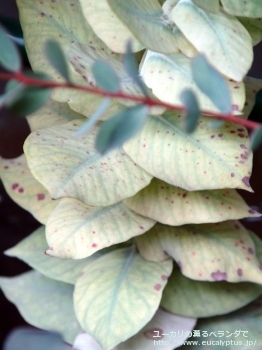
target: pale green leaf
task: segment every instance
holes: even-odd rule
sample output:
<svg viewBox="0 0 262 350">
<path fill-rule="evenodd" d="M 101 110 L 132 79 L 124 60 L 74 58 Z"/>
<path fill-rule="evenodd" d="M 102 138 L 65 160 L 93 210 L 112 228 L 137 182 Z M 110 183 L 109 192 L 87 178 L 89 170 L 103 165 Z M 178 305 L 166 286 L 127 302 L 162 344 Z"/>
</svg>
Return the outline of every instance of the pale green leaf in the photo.
<svg viewBox="0 0 262 350">
<path fill-rule="evenodd" d="M 84 267 L 85 267 L 103 254 L 103 250 L 98 252 L 91 257 L 86 259 L 72 260 L 64 260 L 48 256 L 49 255 L 44 254 L 48 247 L 45 234 L 45 227 L 43 226 L 21 241 L 15 246 L 5 251 L 6 255 L 19 258 L 47 277 L 53 279 L 66 283 L 75 284 L 76 281 Z"/>
<path fill-rule="evenodd" d="M 57 41 L 53 40 L 48 40 L 45 44 L 44 49 L 44 53 L 53 67 L 57 70 L 56 71 L 60 73 L 62 77 L 64 77 L 69 83 L 70 81 L 68 67 L 64 54 L 60 46 Z"/>
<path fill-rule="evenodd" d="M 156 97 L 165 102 L 173 104 L 178 106 L 182 106 L 180 95 L 183 90 L 190 89 L 196 94 L 201 110 L 212 112 L 219 112 L 219 110 L 214 104 L 197 86 L 194 82 L 191 67 L 191 59 L 182 54 L 164 55 L 148 51 L 141 69 L 141 74 L 147 86 L 151 88 Z M 238 83 L 233 81 L 227 80 L 232 100 L 232 109 L 234 114 L 239 114 L 244 107 L 245 99 L 245 91 L 243 82 Z"/>
<path fill-rule="evenodd" d="M 205 11 L 194 5 L 191 0 L 181 0 L 172 11 L 170 17 L 188 39 L 200 52 L 204 53 L 212 64 L 223 74 L 237 81 L 241 81 L 248 71 L 252 63 L 253 57 L 252 41 L 250 36 L 245 28 L 236 18 L 221 11 L 215 14 Z M 194 25 L 195 30 L 192 30 L 192 22 Z"/>
<path fill-rule="evenodd" d="M 176 40 L 169 25 L 167 20 L 164 15 L 160 5 L 157 0 L 136 0 L 125 2 L 118 0 L 107 0 L 108 3 L 112 10 L 130 30 L 134 35 L 146 48 L 156 52 L 169 53 L 179 52 L 176 46 Z"/>
<path fill-rule="evenodd" d="M 225 314 L 238 309 L 248 304 L 262 294 L 262 286 L 256 284 L 244 282 L 240 283 L 231 283 L 223 281 L 214 283 L 192 280 L 182 275 L 178 268 L 174 268 L 173 272 L 169 279 L 161 301 L 161 306 L 170 312 L 189 317 L 208 317 L 218 315 Z"/>
<path fill-rule="evenodd" d="M 97 132 L 97 128 L 93 129 L 88 135 L 78 139 L 74 139 L 73 136 L 83 123 L 77 120 L 65 124 L 34 132 L 27 138 L 24 147 L 30 170 L 37 180 L 44 185 L 52 195 L 52 198 L 69 197 L 73 197 L 91 205 L 104 206 L 118 202 L 125 198 L 132 196 L 149 183 L 152 177 L 146 172 L 135 164 L 126 154 L 122 149 L 118 149 L 102 157 L 95 148 L 94 144 Z"/>
<path fill-rule="evenodd" d="M 110 246 L 126 241 L 134 236 L 141 235 L 152 227 L 155 223 L 155 221 L 137 214 L 133 212 L 121 203 L 106 207 L 91 207 L 73 198 L 64 198 L 49 218 L 46 228 L 46 234 L 48 243 L 50 247 L 46 254 L 64 259 L 79 259 L 87 257 L 104 248 Z"/>
<path fill-rule="evenodd" d="M 255 246 L 247 230 L 238 221 L 228 221 L 220 223 L 212 224 L 192 225 L 178 226 L 174 227 L 165 225 L 158 224 L 142 236 L 136 238 L 139 250 L 144 258 L 151 261 L 163 261 L 169 256 L 173 257 L 180 266 L 182 272 L 185 276 L 195 280 L 216 282 L 217 281 L 242 282 L 247 281 L 262 284 L 262 273 L 261 266 L 255 254 Z"/>
<path fill-rule="evenodd" d="M 214 104 L 222 113 L 227 114 L 231 114 L 232 105 L 230 93 L 228 84 L 226 80 L 208 61 L 205 56 L 201 55 L 197 55 L 192 61 L 192 68 L 193 78 L 195 82 L 199 88 L 205 95 L 209 97 Z"/>
<path fill-rule="evenodd" d="M 3 184 L 9 196 L 18 204 L 23 208 L 29 211 L 36 219 L 42 223 L 46 222 L 48 217 L 58 204 L 58 201 L 53 201 L 47 190 L 34 178 L 29 169 L 27 163 L 25 156 L 22 155 L 14 159 L 0 159 L 0 173 Z"/>
<path fill-rule="evenodd" d="M 261 215 L 256 212 L 251 210 L 238 193 L 234 190 L 192 191 L 187 191 L 177 187 L 168 184 L 158 179 L 154 178 L 149 185 L 140 191 L 134 196 L 125 200 L 124 204 L 139 214 L 153 219 L 166 225 L 177 226 L 192 223 L 206 223 L 217 222 L 236 219 L 240 219 L 244 217 L 256 217 Z"/>
<path fill-rule="evenodd" d="M 172 350 L 178 347 L 187 339 L 188 335 L 192 330 L 196 323 L 196 318 L 187 318 L 172 314 L 163 310 L 160 307 L 150 322 L 144 327 L 134 336 L 129 339 L 125 342 L 118 345 L 112 350 L 135 350 L 140 349 L 147 350 L 151 350 L 155 347 L 159 350 Z M 172 338 L 172 331 L 182 335 L 177 342 Z"/>
<path fill-rule="evenodd" d="M 42 329 L 51 331 L 55 330 L 61 334 L 65 341 L 69 343 L 73 343 L 74 339 L 79 332 L 81 332 L 81 328 L 75 316 L 73 304 L 73 286 L 60 282 L 55 281 L 47 278 L 35 271 L 31 271 L 24 274 L 11 278 L 0 277 L 0 285 L 6 297 L 13 303 L 14 303 L 23 317 L 29 324 Z"/>
<path fill-rule="evenodd" d="M 163 4 L 162 9 L 165 15 L 169 16 L 173 9 L 177 4 L 180 1 L 178 0 L 166 0 Z"/>
<path fill-rule="evenodd" d="M 97 135 L 96 142 L 96 147 L 99 152 L 103 154 L 114 148 L 122 146 L 124 142 L 128 140 L 134 136 L 143 126 L 146 120 L 148 112 L 147 106 L 140 104 L 133 107 L 127 108 L 122 111 L 114 116 L 109 120 L 105 121 L 100 127 Z"/>
<path fill-rule="evenodd" d="M 236 188 L 241 188 L 252 192 L 249 181 L 252 165 L 252 153 L 249 152 L 249 145 L 248 134 L 245 128 L 232 123 L 225 123 L 220 128 L 214 129 L 209 126 L 210 118 L 202 117 L 199 122 L 199 126 L 193 135 L 188 135 L 181 130 L 181 113 L 175 113 L 166 113 L 161 117 L 149 117 L 141 131 L 129 141 L 124 144 L 124 150 L 133 160 L 137 164 L 154 176 L 170 184 L 191 191 L 209 189 Z"/>
<path fill-rule="evenodd" d="M 256 96 L 258 92 L 258 91 L 262 89 L 262 79 L 259 79 L 251 77 L 245 77 L 244 81 L 245 85 L 246 95 L 246 100 L 245 105 L 243 111 L 243 115 L 242 113 L 241 118 L 248 119 L 249 116 L 252 110 L 255 105 L 256 101 Z"/>
<path fill-rule="evenodd" d="M 238 350 L 251 349 L 260 350 L 262 347 L 261 326 L 262 320 L 262 298 L 260 298 L 244 308 L 225 316 L 220 316 L 201 320 L 197 325 L 197 329 L 200 330 L 201 337 L 197 338 L 199 345 L 186 346 L 182 349 L 189 350 L 219 350 L 223 349 L 232 350 Z"/>
<path fill-rule="evenodd" d="M 51 99 L 49 99 L 44 106 L 31 115 L 26 117 L 31 131 L 33 131 L 50 127 L 56 125 L 64 124 L 72 120 L 78 119 L 87 120 L 83 116 L 75 112 L 69 107 L 67 103 L 62 103 L 54 101 Z"/>
<path fill-rule="evenodd" d="M 120 83 L 119 78 L 117 74 L 110 64 L 105 61 L 101 60 L 96 60 L 92 66 L 92 72 L 98 86 L 100 88 L 107 91 L 114 92 L 118 92 L 120 89 Z"/>
<path fill-rule="evenodd" d="M 213 13 L 215 13 L 215 14 L 219 12 L 219 0 L 207 0 L 209 1 L 203 0 L 192 0 L 195 5 L 201 8 L 206 11 Z"/>
<path fill-rule="evenodd" d="M 226 11 L 231 14 L 236 16 L 240 16 L 257 18 L 262 17 L 262 4 L 260 0 L 221 0 L 223 6 Z"/>
<path fill-rule="evenodd" d="M 107 46 L 112 50 L 116 52 L 125 53 L 126 42 L 131 41 L 132 43 L 132 50 L 137 51 L 142 50 L 144 47 L 140 40 L 138 40 L 132 33 L 128 26 L 119 18 L 116 15 L 111 8 L 109 4 L 108 0 L 102 0 L 98 1 L 94 0 L 80 0 L 80 5 L 81 3 L 83 13 L 87 21 L 91 26 L 94 31 L 99 38 L 104 41 Z"/>
<path fill-rule="evenodd" d="M 190 133 L 194 132 L 197 127 L 199 118 L 200 118 L 200 111 L 198 102 L 196 97 L 192 90 L 188 89 L 181 92 L 180 98 L 185 107 L 186 110 L 185 115 L 185 120 L 184 125 L 185 123 L 185 129 L 186 133 Z"/>
<path fill-rule="evenodd" d="M 252 39 L 253 44 L 254 46 L 258 44 L 262 39 L 262 23 L 261 18 L 255 18 L 239 17 L 238 20 L 242 23 L 249 33 Z"/>
<path fill-rule="evenodd" d="M 21 68 L 21 60 L 19 52 L 16 46 L 8 35 L 4 28 L 0 25 L 0 65 L 1 65 L 6 69 L 13 72 L 19 71 Z"/>
<path fill-rule="evenodd" d="M 173 29 L 173 32 L 175 36 L 177 41 L 177 45 L 179 49 L 182 53 L 188 57 L 193 57 L 197 55 L 198 53 L 198 52 L 194 46 L 192 44 L 185 36 L 177 26 L 176 25 Z"/>
<path fill-rule="evenodd" d="M 108 350 L 134 335 L 150 321 L 157 310 L 162 296 L 162 291 L 166 284 L 167 276 L 169 276 L 172 270 L 172 262 L 170 259 L 162 263 L 153 263 L 145 260 L 133 249 L 122 249 L 105 255 L 97 260 L 85 269 L 82 275 L 76 283 L 74 296 L 75 310 L 78 319 L 84 330 L 91 335 L 95 337 L 102 346 L 103 350 Z"/>
</svg>

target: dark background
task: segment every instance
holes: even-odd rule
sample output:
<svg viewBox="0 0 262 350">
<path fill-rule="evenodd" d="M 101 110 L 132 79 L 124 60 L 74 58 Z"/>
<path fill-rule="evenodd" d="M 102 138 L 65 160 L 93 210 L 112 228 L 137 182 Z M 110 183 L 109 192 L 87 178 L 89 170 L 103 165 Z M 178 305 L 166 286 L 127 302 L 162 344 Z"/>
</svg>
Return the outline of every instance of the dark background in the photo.
<svg viewBox="0 0 262 350">
<path fill-rule="evenodd" d="M 40 225 L 30 214 L 19 207 L 8 197 L 0 180 L 0 276 L 14 276 L 30 269 L 28 266 L 17 259 L 8 257 L 2 254 L 5 250 L 15 245 L 26 236 L 35 230 Z M 29 133 L 29 129 L 26 120 L 11 114 L 3 108 L 0 112 L 0 156 L 6 158 L 14 158 L 22 154 L 22 147 L 25 139 Z M 0 289 L 0 348 L 2 348 L 3 341 L 9 331 L 15 327 L 26 324 L 18 312 L 14 305 L 8 302 Z M 249 205 L 256 207 L 262 213 L 262 179 L 261 175 L 262 165 L 262 146 L 254 153 L 254 163 L 253 174 L 251 178 L 251 185 L 255 192 L 255 194 L 248 193 L 244 191 L 239 191 Z M 6 26 L 12 34 L 21 36 L 18 20 L 18 13 L 14 0 L 0 0 L 0 22 Z M 255 61 L 249 73 L 250 76 L 262 78 L 262 45 L 258 45 L 254 48 L 255 52 Z M 249 119 L 251 119 L 262 122 L 262 92 L 258 94 L 257 103 Z M 262 237 L 262 221 L 258 219 L 254 221 L 243 220 L 244 225 L 255 232 Z M 28 68 L 28 60 L 23 52 L 24 62 L 24 66 Z M 3 91 L 4 83 L 0 81 L 0 95 Z"/>
</svg>

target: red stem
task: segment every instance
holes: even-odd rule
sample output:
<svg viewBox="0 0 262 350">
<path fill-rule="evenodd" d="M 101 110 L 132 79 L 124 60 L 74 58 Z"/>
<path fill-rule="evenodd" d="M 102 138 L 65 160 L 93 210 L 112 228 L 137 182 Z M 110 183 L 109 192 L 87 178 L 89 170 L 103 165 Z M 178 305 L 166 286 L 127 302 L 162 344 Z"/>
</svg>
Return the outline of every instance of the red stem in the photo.
<svg viewBox="0 0 262 350">
<path fill-rule="evenodd" d="M 106 97 L 126 99 L 126 100 L 138 102 L 145 104 L 150 107 L 163 107 L 172 110 L 181 111 L 185 111 L 184 107 L 174 105 L 164 102 L 145 97 L 137 96 L 132 95 L 120 92 L 111 92 L 107 91 L 94 87 L 90 87 L 69 83 L 61 83 L 43 80 L 29 77 L 25 75 L 21 72 L 15 73 L 0 73 L 0 80 L 8 80 L 13 79 L 18 81 L 26 85 L 31 86 L 37 86 L 47 88 L 70 88 L 91 93 L 92 94 L 98 95 Z M 201 113 L 210 117 L 235 123 L 242 125 L 250 129 L 257 130 L 262 124 L 252 121 L 243 119 L 238 117 L 231 114 L 221 114 L 202 110 Z"/>
</svg>

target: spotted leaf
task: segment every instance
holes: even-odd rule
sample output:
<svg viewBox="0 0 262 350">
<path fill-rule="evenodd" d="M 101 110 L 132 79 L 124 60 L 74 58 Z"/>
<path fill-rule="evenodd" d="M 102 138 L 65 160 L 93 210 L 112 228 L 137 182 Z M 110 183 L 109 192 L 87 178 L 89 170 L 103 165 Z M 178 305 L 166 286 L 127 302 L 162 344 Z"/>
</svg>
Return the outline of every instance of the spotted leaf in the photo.
<svg viewBox="0 0 262 350">
<path fill-rule="evenodd" d="M 42 223 L 46 222 L 48 217 L 58 204 L 58 201 L 53 201 L 47 190 L 34 178 L 29 169 L 27 163 L 25 156 L 22 155 L 14 159 L 0 159 L 0 169 L 1 179 L 7 192 L 12 199 L 23 208 L 29 211 L 36 219 Z"/>
<path fill-rule="evenodd" d="M 257 18 L 262 17 L 262 4 L 260 0 L 221 0 L 223 6 L 226 11 L 231 14 L 237 16 L 241 16 Z"/>
<path fill-rule="evenodd" d="M 96 128 L 86 136 L 84 136 L 79 139 L 74 138 L 74 134 L 84 123 L 77 120 L 65 124 L 34 132 L 27 138 L 24 147 L 30 169 L 35 178 L 45 186 L 51 194 L 52 198 L 69 197 L 73 197 L 91 205 L 104 206 L 118 202 L 125 198 L 133 195 L 148 184 L 152 177 L 146 172 L 135 164 L 126 154 L 122 149 L 117 149 L 103 156 L 100 155 L 94 146 L 97 130 Z"/>
<path fill-rule="evenodd" d="M 84 330 L 99 342 L 104 350 L 108 350 L 131 337 L 144 327 L 153 317 L 158 308 L 162 294 L 162 290 L 166 284 L 166 279 L 161 278 L 164 276 L 169 276 L 172 269 L 172 263 L 170 259 L 162 263 L 153 263 L 145 260 L 132 248 L 128 248 L 109 253 L 97 260 L 84 270 L 81 276 L 76 283 L 74 297 L 75 311 L 78 319 Z M 118 326 L 121 321 L 121 327 Z"/>
<path fill-rule="evenodd" d="M 149 185 L 140 191 L 134 196 L 125 200 L 124 203 L 131 209 L 140 214 L 153 219 L 161 223 L 173 226 L 177 226 L 192 223 L 206 223 L 217 222 L 234 219 L 239 219 L 245 217 L 256 217 L 261 215 L 250 208 L 235 190 L 192 191 L 187 191 L 177 187 L 168 184 L 158 179 L 154 178 Z"/>
<path fill-rule="evenodd" d="M 166 259 L 170 256 L 174 258 L 179 265 L 183 274 L 187 277 L 196 280 L 213 282 L 217 281 L 242 282 L 247 281 L 262 284 L 262 267 L 256 256 L 255 245 L 248 232 L 238 221 L 227 221 L 226 222 L 214 224 L 188 225 L 175 227 L 165 225 L 157 224 L 145 234 L 136 238 L 139 250 L 143 257 L 151 261 L 162 261 Z"/>
<path fill-rule="evenodd" d="M 188 135 L 181 130 L 181 113 L 167 113 L 160 117 L 149 117 L 143 129 L 134 137 L 124 145 L 124 149 L 129 156 L 139 165 L 152 175 L 172 185 L 191 191 L 210 189 L 233 188 L 241 188 L 252 192 L 249 182 L 252 164 L 252 153 L 248 152 L 249 146 L 248 134 L 246 129 L 235 124 L 229 123 L 225 123 L 218 128 L 213 128 L 210 124 L 211 119 L 206 117 L 202 117 L 194 134 Z"/>
</svg>

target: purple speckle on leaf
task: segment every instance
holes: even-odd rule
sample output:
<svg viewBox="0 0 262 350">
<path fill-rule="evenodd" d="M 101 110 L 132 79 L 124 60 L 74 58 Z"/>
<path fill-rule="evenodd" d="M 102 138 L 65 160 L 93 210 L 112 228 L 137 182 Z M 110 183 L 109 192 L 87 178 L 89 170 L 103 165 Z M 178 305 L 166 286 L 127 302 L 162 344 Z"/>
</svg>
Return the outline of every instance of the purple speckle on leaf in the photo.
<svg viewBox="0 0 262 350">
<path fill-rule="evenodd" d="M 243 270 L 239 268 L 237 271 L 238 276 L 241 276 L 239 277 L 243 276 Z"/>
<path fill-rule="evenodd" d="M 20 184 L 16 183 L 12 185 L 12 189 L 14 190 L 18 187 L 20 186 L 18 185 Z"/>
<path fill-rule="evenodd" d="M 249 254 L 253 255 L 254 253 L 254 252 L 253 248 L 249 247 L 248 250 Z"/>
<path fill-rule="evenodd" d="M 154 287 L 154 288 L 156 291 L 160 291 L 162 287 L 161 284 L 156 284 Z"/>
<path fill-rule="evenodd" d="M 211 273 L 211 277 L 216 281 L 220 281 L 227 280 L 227 274 L 223 272 L 220 271 L 220 270 L 216 270 L 218 271 Z"/>
<path fill-rule="evenodd" d="M 251 187 L 249 182 L 250 178 L 251 177 L 247 177 L 247 176 L 243 178 L 242 181 L 247 187 Z"/>
</svg>

